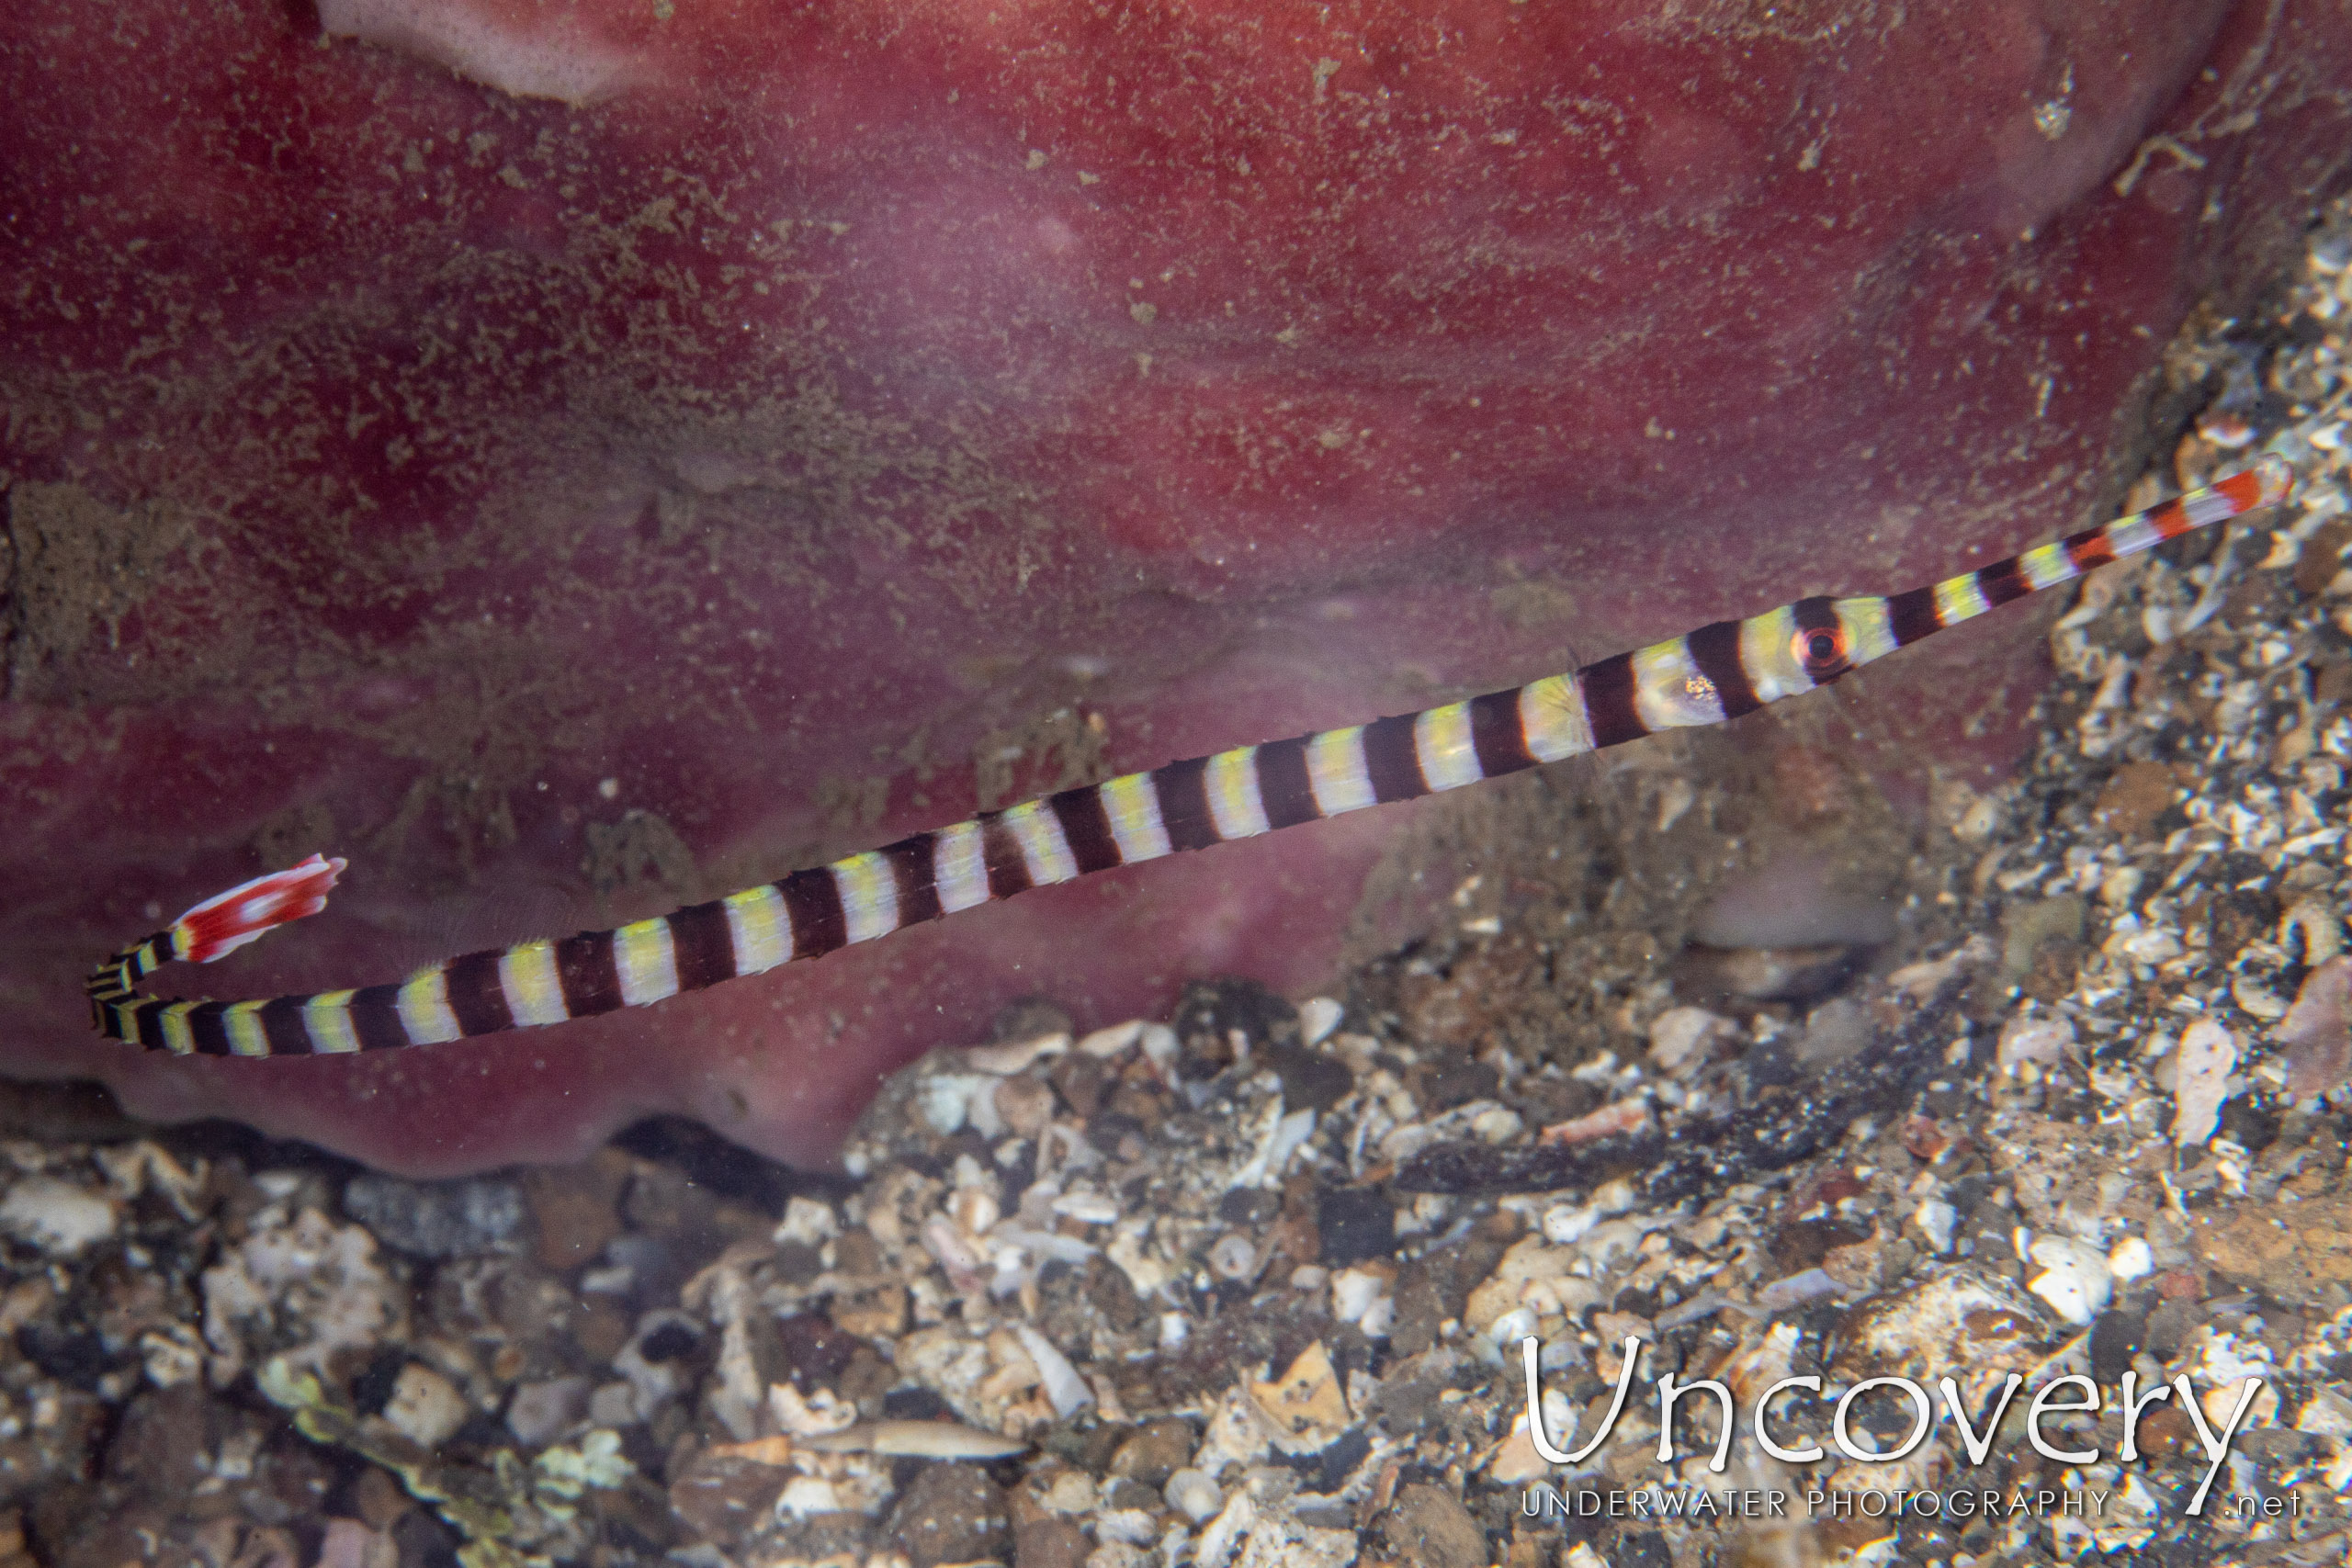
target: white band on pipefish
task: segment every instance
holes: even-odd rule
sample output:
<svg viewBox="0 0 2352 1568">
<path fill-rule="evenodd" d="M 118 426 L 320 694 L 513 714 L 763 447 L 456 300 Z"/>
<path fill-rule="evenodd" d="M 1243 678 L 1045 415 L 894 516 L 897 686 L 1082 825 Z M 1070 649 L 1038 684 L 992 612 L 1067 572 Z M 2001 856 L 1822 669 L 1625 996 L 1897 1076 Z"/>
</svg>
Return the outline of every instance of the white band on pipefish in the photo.
<svg viewBox="0 0 2352 1568">
<path fill-rule="evenodd" d="M 659 1000 L 840 948 L 1039 886 L 1474 783 L 1678 727 L 1714 724 L 1831 682 L 1851 670 L 2015 599 L 2076 579 L 2093 568 L 2284 499 L 2293 473 L 2279 457 L 2267 456 L 2199 491 L 1953 578 L 1890 597 L 1809 598 L 1742 621 L 1724 622 L 1562 675 L 1415 714 L 1192 759 L 1025 803 L 618 930 L 540 939 L 442 961 L 400 982 L 253 1002 L 169 1000 L 134 994 L 142 976 L 172 960 L 210 961 L 288 921 L 318 912 L 345 863 L 318 856 L 203 901 L 168 929 L 111 956 L 85 982 L 97 1029 L 111 1038 L 174 1053 L 281 1056 L 391 1048 L 550 1024 Z"/>
</svg>

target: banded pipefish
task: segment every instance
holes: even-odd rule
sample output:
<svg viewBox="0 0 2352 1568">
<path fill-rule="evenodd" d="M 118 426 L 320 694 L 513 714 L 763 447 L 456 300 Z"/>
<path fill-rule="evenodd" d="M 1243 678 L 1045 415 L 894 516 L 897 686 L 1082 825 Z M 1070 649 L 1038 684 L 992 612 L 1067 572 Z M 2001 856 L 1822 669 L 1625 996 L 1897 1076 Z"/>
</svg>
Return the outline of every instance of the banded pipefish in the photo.
<svg viewBox="0 0 2352 1568">
<path fill-rule="evenodd" d="M 1744 620 L 1723 622 L 1566 674 L 1409 715 L 1217 753 L 1053 795 L 612 931 L 535 940 L 447 959 L 396 983 L 230 1003 L 135 995 L 137 983 L 166 962 L 210 962 L 276 926 L 319 911 L 345 863 L 318 856 L 203 901 L 165 929 L 106 959 L 85 982 L 96 1026 L 107 1037 L 161 1051 L 255 1057 L 341 1053 L 442 1043 L 637 1007 L 827 953 L 1038 886 L 1499 776 L 1676 728 L 1715 724 L 1828 684 L 1853 670 L 2023 596 L 2073 581 L 2093 568 L 2282 500 L 2292 480 L 2288 464 L 2269 455 L 2210 487 L 1934 584 L 1889 597 L 1809 598 Z"/>
</svg>

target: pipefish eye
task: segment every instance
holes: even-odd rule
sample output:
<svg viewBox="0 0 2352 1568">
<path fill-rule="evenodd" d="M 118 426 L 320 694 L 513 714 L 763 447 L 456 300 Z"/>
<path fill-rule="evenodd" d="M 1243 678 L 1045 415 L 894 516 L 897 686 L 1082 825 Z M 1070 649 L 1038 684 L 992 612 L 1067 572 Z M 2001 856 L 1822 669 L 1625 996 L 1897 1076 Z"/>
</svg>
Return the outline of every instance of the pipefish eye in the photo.
<svg viewBox="0 0 2352 1568">
<path fill-rule="evenodd" d="M 1792 649 L 1796 660 L 1812 676 L 1838 669 L 1847 661 L 1849 639 L 1842 626 L 1804 628 L 1794 635 Z"/>
</svg>

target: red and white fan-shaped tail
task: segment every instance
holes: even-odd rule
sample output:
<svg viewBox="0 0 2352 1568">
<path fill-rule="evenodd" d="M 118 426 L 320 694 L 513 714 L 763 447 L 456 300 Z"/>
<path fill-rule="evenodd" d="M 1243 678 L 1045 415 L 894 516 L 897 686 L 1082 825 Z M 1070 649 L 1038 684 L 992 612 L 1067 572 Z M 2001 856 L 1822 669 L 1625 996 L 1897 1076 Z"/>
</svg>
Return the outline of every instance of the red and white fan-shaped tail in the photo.
<svg viewBox="0 0 2352 1568">
<path fill-rule="evenodd" d="M 277 926 L 321 912 L 346 862 L 341 858 L 329 860 L 316 853 L 293 867 L 259 877 L 203 901 L 186 911 L 173 926 L 179 959 L 199 963 L 213 962 Z"/>
</svg>

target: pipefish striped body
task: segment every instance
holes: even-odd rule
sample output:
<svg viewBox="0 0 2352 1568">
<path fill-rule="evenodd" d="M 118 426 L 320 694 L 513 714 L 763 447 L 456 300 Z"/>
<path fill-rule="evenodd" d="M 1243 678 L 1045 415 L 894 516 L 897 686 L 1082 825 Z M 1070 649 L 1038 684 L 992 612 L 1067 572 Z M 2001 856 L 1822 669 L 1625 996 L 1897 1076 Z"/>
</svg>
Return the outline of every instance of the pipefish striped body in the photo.
<svg viewBox="0 0 2352 1568">
<path fill-rule="evenodd" d="M 2283 500 L 2292 480 L 2286 462 L 2267 456 L 2201 490 L 1958 576 L 1889 597 L 1807 598 L 1744 620 L 1723 622 L 1561 675 L 1409 715 L 1226 751 L 1057 793 L 619 929 L 534 940 L 447 959 L 398 982 L 313 994 L 229 1002 L 143 997 L 134 987 L 164 963 L 213 961 L 277 925 L 318 912 L 346 863 L 317 856 L 197 904 L 170 927 L 111 955 L 85 982 L 97 1030 L 112 1039 L 169 1053 L 258 1057 L 338 1054 L 444 1043 L 642 1006 L 835 950 L 1040 886 L 1499 776 L 1674 728 L 1715 724 L 1829 684 L 1853 670 L 2017 599 L 2074 581 L 2094 568 Z"/>
</svg>

